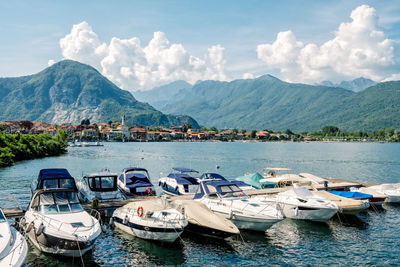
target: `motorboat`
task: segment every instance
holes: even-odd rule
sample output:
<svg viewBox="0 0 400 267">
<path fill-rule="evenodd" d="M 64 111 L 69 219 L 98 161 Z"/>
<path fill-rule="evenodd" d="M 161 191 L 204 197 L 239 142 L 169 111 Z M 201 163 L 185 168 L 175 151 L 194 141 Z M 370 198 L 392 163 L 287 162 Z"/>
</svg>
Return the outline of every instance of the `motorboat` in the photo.
<svg viewBox="0 0 400 267">
<path fill-rule="evenodd" d="M 48 253 L 65 256 L 78 257 L 84 254 L 93 248 L 95 240 L 98 238 L 101 232 L 100 219 L 100 214 L 96 211 L 92 209 L 91 214 L 83 210 L 78 198 L 76 190 L 63 188 L 61 189 L 40 189 L 35 191 L 32 197 L 24 217 L 22 218 L 21 223 L 30 241 L 41 251 Z"/>
<path fill-rule="evenodd" d="M 264 231 L 271 227 L 275 223 L 279 222 L 284 218 L 282 214 L 275 203 L 266 203 L 253 199 L 248 196 L 236 185 L 228 181 L 219 179 L 202 179 L 196 193 L 193 199 L 200 201 L 204 204 L 211 210 L 229 219 L 240 229 L 259 231 Z"/>
<path fill-rule="evenodd" d="M 143 239 L 172 243 L 181 235 L 188 223 L 187 222 L 184 215 L 175 209 L 166 207 L 165 203 L 161 198 L 153 198 L 131 202 L 115 210 L 111 218 L 111 222 L 118 228 L 127 233 Z"/>
<path fill-rule="evenodd" d="M 317 195 L 314 195 L 308 188 L 302 187 L 295 187 L 291 189 L 284 192 L 278 193 L 276 196 L 277 201 L 279 204 L 285 217 L 293 219 L 307 220 L 320 222 L 324 222 L 328 220 L 335 215 L 338 211 L 338 207 L 333 201 L 329 200 Z"/>
<path fill-rule="evenodd" d="M 337 212 L 347 215 L 355 215 L 364 210 L 369 209 L 370 205 L 368 200 L 363 200 L 348 198 L 333 194 L 323 190 L 321 191 L 312 191 L 313 193 L 314 194 L 326 199 L 330 200 L 334 202 L 335 202 L 339 209 L 339 211 Z"/>
<path fill-rule="evenodd" d="M 385 201 L 386 201 L 387 197 L 386 195 L 381 193 L 374 189 L 370 187 L 358 187 L 360 188 L 351 187 L 350 190 L 354 192 L 358 192 L 370 195 L 373 197 L 369 199 L 370 204 L 374 205 L 375 206 L 382 206 Z"/>
<path fill-rule="evenodd" d="M 240 233 L 239 229 L 228 219 L 219 214 L 212 211 L 208 208 L 202 202 L 196 201 L 192 199 L 185 199 L 178 198 L 169 200 L 172 206 L 180 212 L 185 215 L 186 220 L 188 221 L 188 225 L 184 230 L 192 233 L 215 238 L 221 238 L 223 239 Z"/>
<path fill-rule="evenodd" d="M 49 169 L 41 169 L 37 178 L 32 180 L 31 187 L 32 194 L 35 190 L 40 189 L 66 188 L 75 190 L 77 189 L 74 178 L 73 178 L 66 168 L 53 168 Z"/>
<path fill-rule="evenodd" d="M 22 265 L 26 258 L 28 250 L 28 246 L 24 236 L 20 233 L 13 227 L 10 226 L 2 210 L 0 210 L 0 266 L 22 266 Z"/>
<path fill-rule="evenodd" d="M 162 188 L 163 192 L 169 195 L 187 195 L 194 194 L 197 190 L 198 184 L 199 186 L 198 178 L 193 177 L 193 175 L 199 172 L 190 168 L 173 167 L 173 172 L 167 175 L 167 177 L 163 177 L 159 179 L 159 186 Z"/>
<path fill-rule="evenodd" d="M 391 183 L 393 184 L 383 184 L 367 187 L 374 190 L 377 192 L 386 196 L 386 200 L 385 201 L 389 203 L 400 203 L 400 183 L 395 184 Z"/>
<path fill-rule="evenodd" d="M 118 177 L 116 173 L 104 172 L 99 173 L 92 173 L 84 176 L 79 180 L 77 181 L 76 185 L 79 191 L 78 196 L 80 200 L 84 203 L 91 203 L 95 200 L 102 202 L 106 202 L 126 199 L 122 194 L 118 188 L 117 183 L 117 179 Z"/>
<path fill-rule="evenodd" d="M 155 196 L 155 189 L 153 185 L 150 181 L 150 177 L 148 171 L 143 168 L 132 167 L 130 168 L 126 168 L 122 170 L 122 174 L 119 177 L 117 183 L 118 187 L 125 196 L 131 198 L 137 196 Z"/>
</svg>

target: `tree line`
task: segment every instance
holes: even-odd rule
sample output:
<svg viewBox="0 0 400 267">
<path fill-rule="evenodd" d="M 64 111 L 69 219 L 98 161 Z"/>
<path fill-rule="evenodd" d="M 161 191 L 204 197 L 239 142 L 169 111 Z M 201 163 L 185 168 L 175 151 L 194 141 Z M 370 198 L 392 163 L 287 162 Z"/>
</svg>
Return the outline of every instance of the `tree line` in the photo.
<svg viewBox="0 0 400 267">
<path fill-rule="evenodd" d="M 48 133 L 34 135 L 32 134 L 22 134 L 18 133 L 12 134 L 6 134 L 0 131 L 0 167 L 12 166 L 17 161 L 33 159 L 51 156 L 56 156 L 66 152 L 68 133 L 61 129 L 54 138 Z"/>
</svg>

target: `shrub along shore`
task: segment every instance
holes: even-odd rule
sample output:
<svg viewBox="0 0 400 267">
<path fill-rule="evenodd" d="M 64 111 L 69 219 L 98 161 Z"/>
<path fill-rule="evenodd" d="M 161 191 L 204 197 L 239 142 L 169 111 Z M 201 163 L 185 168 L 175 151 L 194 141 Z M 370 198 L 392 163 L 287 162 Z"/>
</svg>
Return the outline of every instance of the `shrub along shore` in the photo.
<svg viewBox="0 0 400 267">
<path fill-rule="evenodd" d="M 0 167 L 12 166 L 17 161 L 33 159 L 59 155 L 66 152 L 68 134 L 64 130 L 60 130 L 54 138 L 49 134 L 22 134 L 18 133 L 12 134 L 6 134 L 0 131 Z"/>
</svg>

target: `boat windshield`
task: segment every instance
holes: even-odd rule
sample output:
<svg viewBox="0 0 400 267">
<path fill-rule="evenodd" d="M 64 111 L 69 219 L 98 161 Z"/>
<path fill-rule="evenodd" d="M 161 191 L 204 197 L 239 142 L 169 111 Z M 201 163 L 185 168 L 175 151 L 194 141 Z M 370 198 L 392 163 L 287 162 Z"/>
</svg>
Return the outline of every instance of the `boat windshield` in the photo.
<svg viewBox="0 0 400 267">
<path fill-rule="evenodd" d="M 224 198 L 235 197 L 241 197 L 245 195 L 243 191 L 237 186 L 233 184 L 218 185 L 216 188 L 214 185 L 209 184 L 208 183 L 207 188 L 209 192 L 209 196 L 214 196 L 217 194 Z"/>
<path fill-rule="evenodd" d="M 0 211 L 0 222 L 5 222 L 6 220 L 6 219 L 2 211 Z"/>
<path fill-rule="evenodd" d="M 44 214 L 68 213 L 73 212 L 78 212 L 83 210 L 82 206 L 80 205 L 79 200 L 75 192 L 45 192 L 35 197 L 33 201 L 32 208 L 37 211 L 39 211 Z"/>
<path fill-rule="evenodd" d="M 71 189 L 75 188 L 75 183 L 73 179 L 74 178 L 59 178 L 55 179 L 53 178 L 51 179 L 45 179 L 42 181 L 42 185 L 40 188 L 46 189 L 59 188 L 66 188 Z"/>
<path fill-rule="evenodd" d="M 88 181 L 90 189 L 93 191 L 114 191 L 117 189 L 116 185 L 116 181 L 117 177 L 115 176 L 103 176 L 101 177 L 88 177 Z"/>
</svg>

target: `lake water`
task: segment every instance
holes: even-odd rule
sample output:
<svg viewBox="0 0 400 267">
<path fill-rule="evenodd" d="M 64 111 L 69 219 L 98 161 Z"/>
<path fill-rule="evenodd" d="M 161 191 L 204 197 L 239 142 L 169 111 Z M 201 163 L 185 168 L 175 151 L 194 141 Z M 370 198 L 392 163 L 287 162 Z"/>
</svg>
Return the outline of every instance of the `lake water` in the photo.
<svg viewBox="0 0 400 267">
<path fill-rule="evenodd" d="M 104 147 L 69 148 L 68 153 L 62 156 L 21 162 L 12 167 L 0 169 L 0 206 L 10 206 L 10 194 L 14 195 L 25 209 L 30 199 L 30 181 L 37 176 L 40 169 L 58 167 L 67 168 L 74 177 L 81 177 L 83 173 L 96 172 L 105 168 L 118 173 L 125 167 L 140 166 L 148 169 L 153 183 L 157 186 L 160 173 L 167 174 L 173 166 L 191 167 L 202 172 L 209 171 L 217 172 L 229 179 L 254 171 L 262 172 L 265 167 L 284 167 L 292 169 L 293 173 L 306 172 L 325 177 L 330 177 L 377 183 L 400 182 L 400 144 L 359 143 L 244 143 L 194 142 L 196 143 L 105 143 Z M 351 219 L 335 220 L 320 224 L 286 219 L 276 224 L 264 233 L 247 233 L 221 241 L 185 235 L 173 244 L 164 245 L 139 239 L 108 228 L 96 242 L 94 251 L 83 258 L 86 266 L 103 265 L 107 266 L 146 265 L 278 265 L 381 265 L 400 265 L 400 206 L 385 204 L 383 210 L 376 211 L 370 210 Z M 80 259 L 61 259 L 41 253 L 31 246 L 26 265 L 31 266 L 69 266 L 80 263 Z"/>
</svg>

